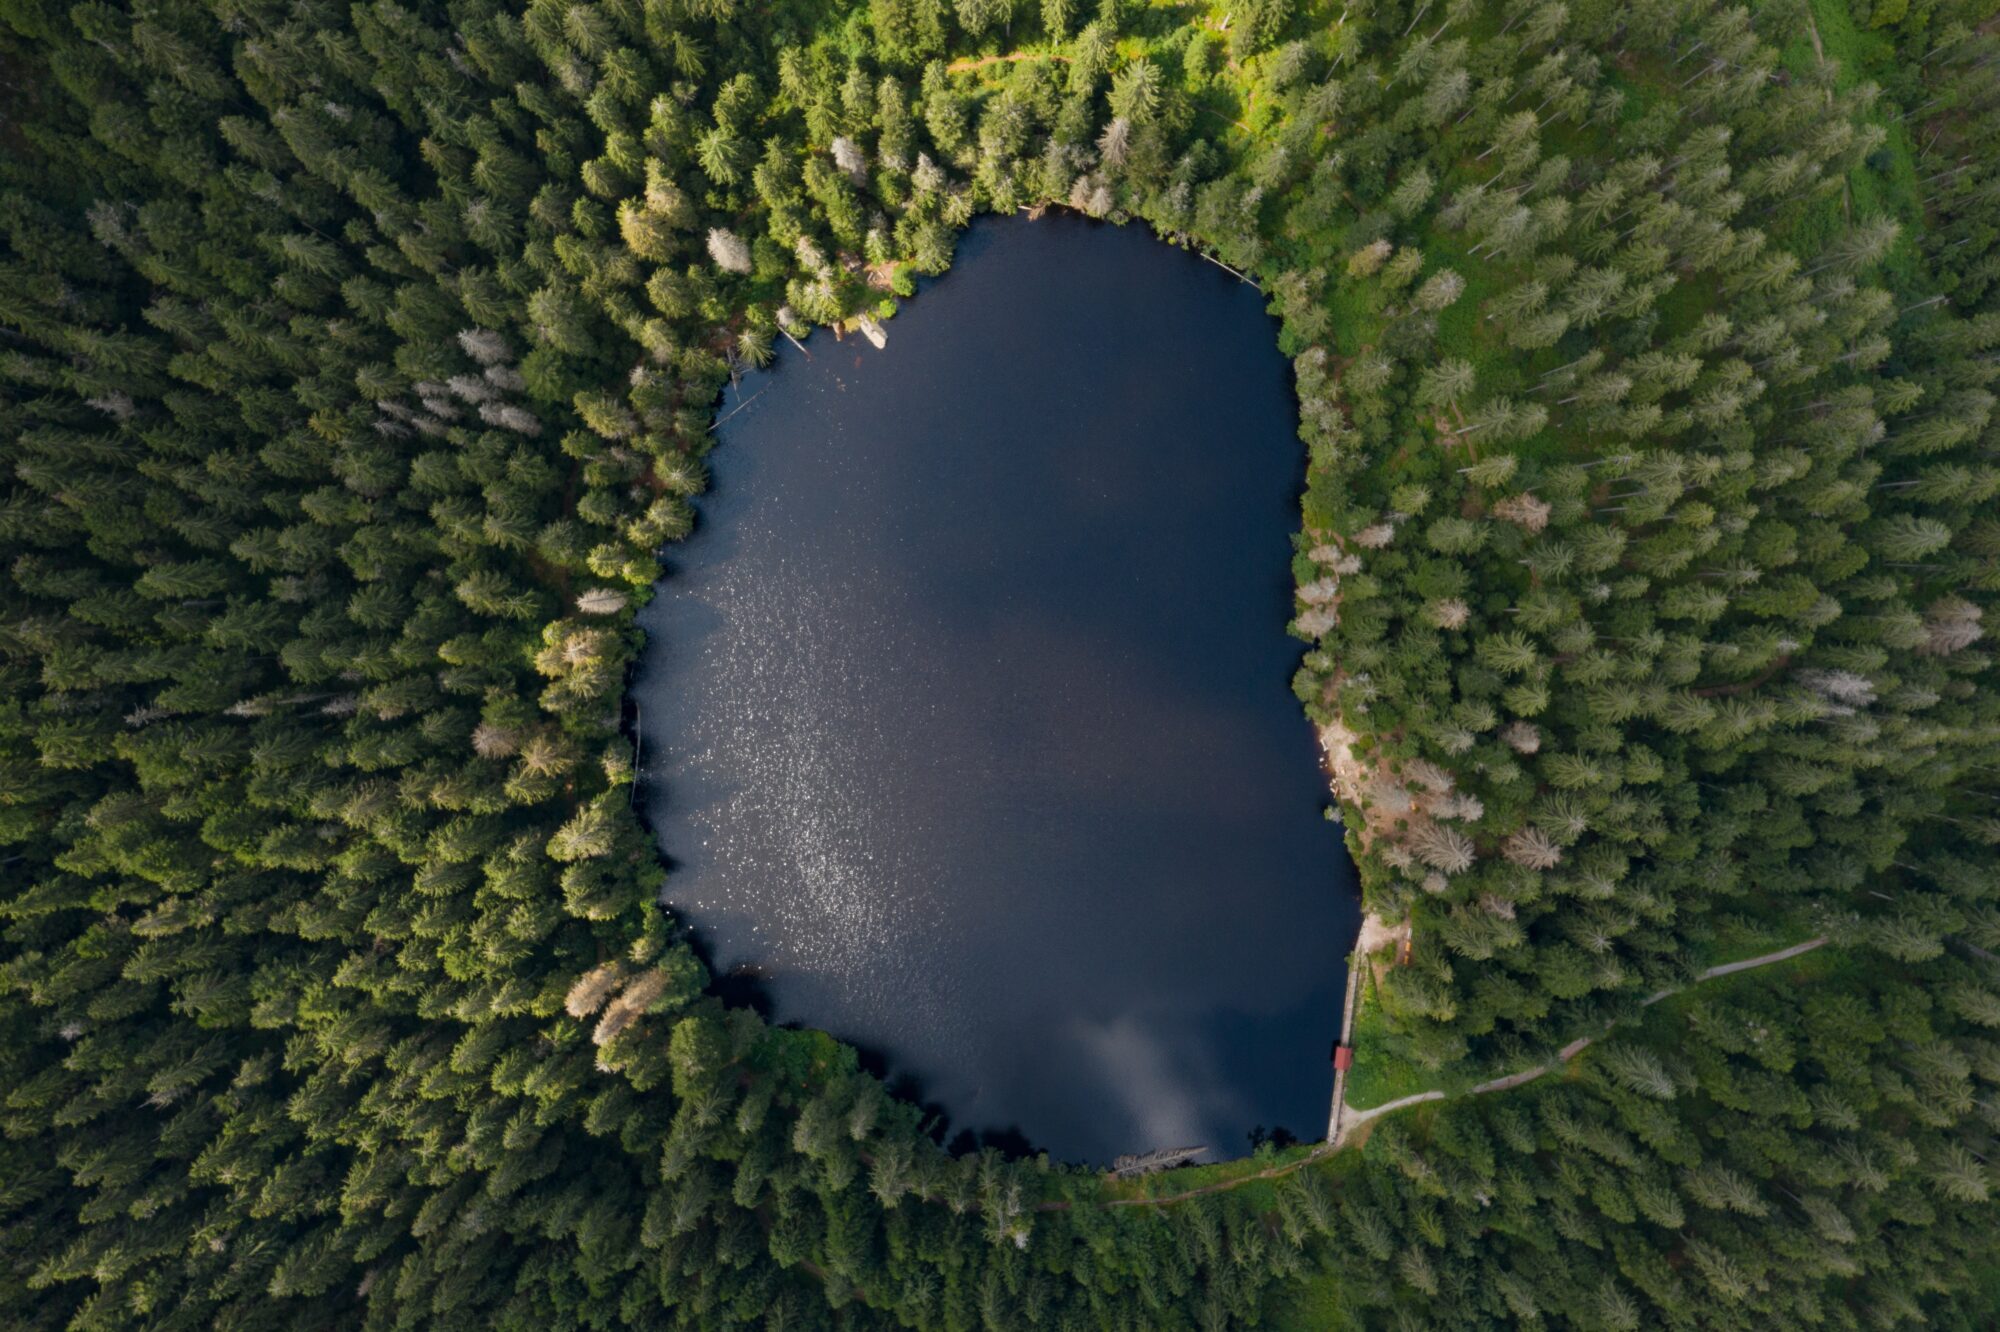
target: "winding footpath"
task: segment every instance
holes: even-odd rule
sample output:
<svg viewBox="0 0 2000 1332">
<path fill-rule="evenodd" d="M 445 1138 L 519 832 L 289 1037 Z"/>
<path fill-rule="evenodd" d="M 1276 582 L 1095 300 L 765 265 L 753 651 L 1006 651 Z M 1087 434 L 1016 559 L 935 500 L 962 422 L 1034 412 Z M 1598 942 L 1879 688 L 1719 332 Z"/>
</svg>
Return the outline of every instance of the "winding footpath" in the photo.
<svg viewBox="0 0 2000 1332">
<path fill-rule="evenodd" d="M 1446 1099 L 1444 1090 L 1431 1090 L 1400 1098 L 1362 1111 L 1346 1106 L 1341 1078 L 1337 1075 L 1333 1121 L 1335 1126 L 1328 1139 L 1334 1151 L 1347 1143 L 1354 1130 L 1385 1114 L 1424 1102 Z M 1659 990 L 1641 1001 L 1642 1008 L 1650 1006 L 1703 982 L 1790 960 L 1826 945 L 1828 937 L 1819 936 L 1761 956 L 1707 968 L 1686 985 Z M 1551 1062 L 1474 1085 L 1468 1094 L 1484 1094 L 1512 1089 L 1526 1084 L 1565 1065 L 1601 1037 L 1582 1037 L 1563 1047 Z"/>
<path fill-rule="evenodd" d="M 946 66 L 946 72 L 953 74 L 975 71 L 991 65 L 1027 61 L 1045 60 L 1069 64 L 1072 58 L 1067 55 L 1051 52 L 1036 52 L 1018 51 L 1003 55 L 990 55 L 978 58 L 968 57 L 955 60 Z"/>
<path fill-rule="evenodd" d="M 1230 1191 L 1251 1182 L 1281 1178 L 1355 1144 L 1356 1130 L 1384 1115 L 1427 1102 L 1445 1100 L 1452 1094 L 1440 1088 L 1409 1095 L 1360 1111 L 1345 1104 L 1346 1070 L 1337 1070 L 1328 1139 L 1294 1161 L 1173 1194 L 1104 1200 L 1100 1205 L 1110 1207 L 1165 1206 L 1205 1195 Z M 1650 1006 L 1707 981 L 1788 961 L 1827 945 L 1828 937 L 1819 936 L 1760 956 L 1707 968 L 1685 985 L 1659 990 L 1641 1001 L 1642 1008 Z M 1597 1040 L 1609 1034 L 1619 1024 L 1613 1023 L 1598 1037 L 1582 1037 L 1562 1047 L 1554 1060 L 1472 1086 L 1466 1094 L 1478 1095 L 1518 1088 L 1564 1066 Z M 1359 970 L 1366 960 L 1357 956 L 1350 967 L 1342 1028 L 1342 1045 L 1350 1043 L 1357 1002 Z M 1062 1201 L 1037 1204 L 1033 1211 L 1069 1210 L 1074 1204 Z"/>
</svg>

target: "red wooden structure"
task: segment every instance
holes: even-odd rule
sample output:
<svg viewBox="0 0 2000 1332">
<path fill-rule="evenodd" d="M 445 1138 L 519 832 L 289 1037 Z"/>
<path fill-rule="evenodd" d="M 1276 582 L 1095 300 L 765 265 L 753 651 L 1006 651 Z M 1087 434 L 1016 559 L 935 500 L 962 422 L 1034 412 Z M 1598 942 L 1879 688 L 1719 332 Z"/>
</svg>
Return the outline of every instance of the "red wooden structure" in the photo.
<svg viewBox="0 0 2000 1332">
<path fill-rule="evenodd" d="M 1345 1045 L 1336 1045 L 1333 1054 L 1333 1066 L 1335 1070 L 1347 1070 L 1353 1065 L 1353 1048 Z"/>
</svg>

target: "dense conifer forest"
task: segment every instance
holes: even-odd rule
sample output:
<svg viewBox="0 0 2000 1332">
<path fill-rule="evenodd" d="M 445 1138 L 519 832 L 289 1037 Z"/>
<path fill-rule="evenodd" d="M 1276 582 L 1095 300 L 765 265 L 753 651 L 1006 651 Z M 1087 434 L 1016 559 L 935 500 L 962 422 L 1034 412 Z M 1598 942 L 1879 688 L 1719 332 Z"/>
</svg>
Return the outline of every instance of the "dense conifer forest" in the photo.
<svg viewBox="0 0 2000 1332">
<path fill-rule="evenodd" d="M 2000 1302 L 2000 691 L 1985 613 L 1999 593 L 2000 53 L 1988 0 L 1252 0 L 1227 6 L 1070 0 L 359 0 L 0 0 L 0 1322 L 11 1328 L 1863 1328 L 1991 1326 Z M 1300 702 L 1325 736 L 1369 911 L 1411 943 L 1369 963 L 1360 1065 L 1445 1094 L 1342 1139 L 1134 1182 L 990 1150 L 952 1157 L 840 1044 L 723 1005 L 660 894 L 660 855 L 630 807 L 635 762 L 621 698 L 663 546 L 691 531 L 720 388 L 813 327 L 889 317 L 974 214 L 1046 206 L 1154 229 L 1261 284 L 1295 364 L 1307 482 L 1295 558 Z M 1786 964 L 1700 980 L 1713 965 L 1824 939 Z"/>
</svg>

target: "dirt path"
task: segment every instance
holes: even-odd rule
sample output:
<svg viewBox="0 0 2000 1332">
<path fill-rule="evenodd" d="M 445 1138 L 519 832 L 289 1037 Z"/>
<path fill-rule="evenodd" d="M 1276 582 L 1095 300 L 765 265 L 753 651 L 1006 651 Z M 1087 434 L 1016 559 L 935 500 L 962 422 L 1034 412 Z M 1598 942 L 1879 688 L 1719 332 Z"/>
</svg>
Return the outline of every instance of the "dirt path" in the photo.
<svg viewBox="0 0 2000 1332">
<path fill-rule="evenodd" d="M 1827 936 L 1820 936 L 1753 958 L 1708 968 L 1686 985 L 1657 991 L 1641 1001 L 1642 1007 L 1648 1007 L 1706 981 L 1790 960 L 1828 944 Z M 1400 1098 L 1363 1111 L 1343 1106 L 1335 1111 L 1340 1130 L 1331 1143 L 1336 1151 L 1349 1141 L 1352 1131 L 1385 1114 L 1422 1103 L 1446 1099 L 1448 1093 L 1442 1090 L 1431 1090 Z M 1581 1037 L 1560 1049 L 1554 1061 L 1475 1085 L 1468 1094 L 1478 1095 L 1518 1088 L 1566 1064 L 1601 1037 Z"/>
<path fill-rule="evenodd" d="M 1700 974 L 1696 982 L 1703 981 L 1788 960 L 1814 950 L 1828 943 L 1828 937 L 1820 936 L 1775 952 L 1751 959 L 1712 967 Z M 1647 999 L 1647 1005 L 1656 1002 L 1675 991 L 1664 991 Z"/>
<path fill-rule="evenodd" d="M 1321 1143 L 1303 1157 L 1249 1174 L 1167 1195 L 1111 1199 L 1091 1205 L 1109 1207 L 1124 1207 L 1174 1204 L 1200 1196 L 1230 1191 L 1253 1181 L 1281 1178 L 1324 1158 L 1339 1149 Z M 1054 1201 L 1037 1204 L 1035 1211 L 1070 1211 L 1076 1205 L 1068 1201 Z"/>
<path fill-rule="evenodd" d="M 1230 1191 L 1251 1182 L 1282 1178 L 1359 1142 L 1354 1131 L 1382 1116 L 1423 1103 L 1448 1099 L 1449 1093 L 1439 1088 L 1406 1096 L 1366 1110 L 1353 1110 L 1336 1100 L 1337 1135 L 1293 1161 L 1229 1179 L 1167 1195 L 1111 1199 L 1092 1205 L 1108 1207 L 1168 1206 L 1202 1196 Z M 1827 945 L 1828 937 L 1820 936 L 1753 958 L 1708 968 L 1684 986 L 1658 991 L 1641 1001 L 1647 1007 L 1709 980 L 1787 961 Z M 1554 1061 L 1475 1085 L 1467 1094 L 1476 1095 L 1514 1089 L 1565 1065 L 1601 1037 L 1581 1037 L 1562 1048 Z M 1077 1204 L 1066 1200 L 1040 1202 L 1032 1210 L 1039 1212 L 1071 1211 Z M 1343 1037 L 1351 1036 L 1352 1004 L 1344 1023 Z M 1337 1075 L 1337 1084 L 1345 1081 Z"/>
<path fill-rule="evenodd" d="M 1072 57 L 1054 53 L 1026 52 L 1014 52 L 1004 55 L 994 55 L 978 58 L 962 58 L 949 63 L 946 68 L 949 74 L 969 72 L 998 63 L 1012 63 L 1034 60 L 1051 60 L 1069 64 Z"/>
</svg>

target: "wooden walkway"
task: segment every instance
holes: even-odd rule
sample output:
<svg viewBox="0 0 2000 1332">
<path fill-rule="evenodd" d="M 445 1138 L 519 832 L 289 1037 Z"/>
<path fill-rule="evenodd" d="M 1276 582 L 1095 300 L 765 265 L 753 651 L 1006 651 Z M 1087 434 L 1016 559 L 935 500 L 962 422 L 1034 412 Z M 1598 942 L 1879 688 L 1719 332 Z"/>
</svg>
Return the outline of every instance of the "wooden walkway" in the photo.
<svg viewBox="0 0 2000 1332">
<path fill-rule="evenodd" d="M 1349 956 L 1344 1004 L 1339 1045 L 1351 1049 L 1359 988 L 1358 980 L 1361 968 L 1366 965 L 1366 959 L 1358 948 Z M 1348 1068 L 1336 1067 L 1326 1142 L 1333 1145 L 1339 1141 L 1345 1104 L 1345 1092 Z"/>
</svg>

